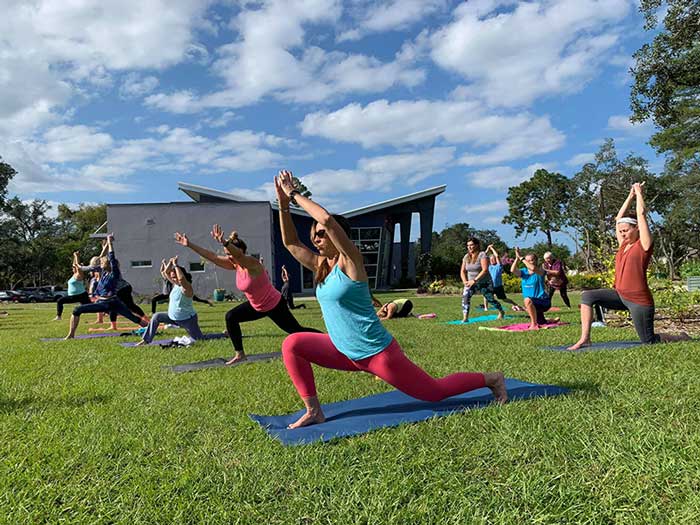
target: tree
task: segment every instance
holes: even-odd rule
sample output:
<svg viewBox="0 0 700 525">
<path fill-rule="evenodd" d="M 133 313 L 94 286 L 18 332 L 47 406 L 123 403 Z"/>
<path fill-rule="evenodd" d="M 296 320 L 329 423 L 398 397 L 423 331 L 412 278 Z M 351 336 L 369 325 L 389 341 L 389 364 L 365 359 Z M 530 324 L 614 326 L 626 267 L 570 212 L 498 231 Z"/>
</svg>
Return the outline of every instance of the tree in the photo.
<svg viewBox="0 0 700 525">
<path fill-rule="evenodd" d="M 7 187 L 10 181 L 18 172 L 10 165 L 2 161 L 2 157 L 0 155 L 0 209 L 5 205 L 5 201 L 7 194 Z"/>
<path fill-rule="evenodd" d="M 445 228 L 441 233 L 432 233 L 431 266 L 433 274 L 439 276 L 458 275 L 461 262 L 466 252 L 466 243 L 469 238 L 474 237 L 480 240 L 482 250 L 491 243 L 501 254 L 506 251 L 507 247 L 494 230 L 480 230 L 472 228 L 466 223 L 458 223 Z"/>
<path fill-rule="evenodd" d="M 599 269 L 609 254 L 615 249 L 614 218 L 629 192 L 631 185 L 635 182 L 646 182 L 645 191 L 647 198 L 647 204 L 650 208 L 655 202 L 658 185 L 654 175 L 649 172 L 647 160 L 630 154 L 623 161 L 619 161 L 613 139 L 607 139 L 596 154 L 594 162 L 585 164 L 581 170 L 570 181 L 570 197 L 567 205 L 566 224 L 575 230 L 578 237 L 577 246 L 582 246 L 581 253 L 587 270 Z"/>
<path fill-rule="evenodd" d="M 292 179 L 295 188 L 299 191 L 301 195 L 307 198 L 311 198 L 312 193 L 303 183 L 299 178 L 293 176 Z M 290 201 L 290 205 L 294 207 L 298 208 L 299 206 L 293 197 Z M 278 200 L 276 198 L 274 202 L 278 204 Z"/>
<path fill-rule="evenodd" d="M 632 121 L 640 122 L 650 119 L 661 130 L 651 139 L 651 144 L 660 152 L 669 152 L 672 156 L 672 162 L 681 163 L 700 157 L 700 44 L 700 3 L 695 0 L 641 0 L 640 7 L 646 18 L 645 30 L 655 30 L 658 25 L 656 13 L 664 3 L 668 7 L 663 22 L 663 28 L 650 44 L 645 44 L 634 54 L 635 64 L 632 70 L 634 81 L 631 92 Z"/>
<path fill-rule="evenodd" d="M 501 220 L 505 224 L 511 224 L 515 226 L 516 235 L 520 236 L 524 233 L 531 233 L 542 232 L 546 234 L 548 247 L 552 248 L 552 232 L 563 230 L 566 223 L 566 214 L 569 197 L 570 187 L 568 179 L 559 173 L 553 173 L 543 169 L 538 169 L 531 179 L 509 189 L 507 199 L 510 212 Z"/>
</svg>

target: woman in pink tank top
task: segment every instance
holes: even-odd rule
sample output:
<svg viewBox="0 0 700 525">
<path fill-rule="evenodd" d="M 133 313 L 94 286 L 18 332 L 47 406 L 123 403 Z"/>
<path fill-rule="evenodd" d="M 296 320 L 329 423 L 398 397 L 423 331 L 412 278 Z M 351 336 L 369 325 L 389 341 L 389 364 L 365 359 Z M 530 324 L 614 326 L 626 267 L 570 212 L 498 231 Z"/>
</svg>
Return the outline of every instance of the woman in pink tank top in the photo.
<svg viewBox="0 0 700 525">
<path fill-rule="evenodd" d="M 225 240 L 221 226 L 214 225 L 211 234 L 214 239 L 221 243 L 227 255 L 223 256 L 192 243 L 185 234 L 176 233 L 175 238 L 178 243 L 193 250 L 201 256 L 222 268 L 236 271 L 236 285 L 248 301 L 226 312 L 226 326 L 236 354 L 226 363 L 231 364 L 246 359 L 242 339 L 240 323 L 269 317 L 274 323 L 287 333 L 308 332 L 321 333 L 316 329 L 302 327 L 289 310 L 280 293 L 274 288 L 264 267 L 259 260 L 246 254 L 247 244 L 234 232 Z"/>
</svg>

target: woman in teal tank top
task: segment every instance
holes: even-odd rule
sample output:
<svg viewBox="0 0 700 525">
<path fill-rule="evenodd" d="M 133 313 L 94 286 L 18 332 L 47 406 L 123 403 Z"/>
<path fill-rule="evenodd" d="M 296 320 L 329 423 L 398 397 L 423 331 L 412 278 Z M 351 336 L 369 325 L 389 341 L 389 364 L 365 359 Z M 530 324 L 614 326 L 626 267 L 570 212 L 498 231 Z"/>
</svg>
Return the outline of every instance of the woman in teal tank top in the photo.
<svg viewBox="0 0 700 525">
<path fill-rule="evenodd" d="M 86 290 L 84 273 L 81 270 L 79 262 L 79 252 L 73 252 L 72 269 L 73 273 L 67 283 L 67 292 L 66 296 L 60 298 L 57 302 L 57 314 L 53 321 L 61 321 L 65 304 L 71 304 L 75 303 L 86 304 L 90 304 L 91 300 L 89 295 Z"/>
<path fill-rule="evenodd" d="M 306 413 L 289 427 L 296 428 L 326 421 L 318 398 L 311 364 L 346 371 L 364 371 L 375 375 L 401 391 L 418 399 L 433 402 L 485 386 L 492 390 L 497 401 L 502 403 L 508 400 L 503 373 L 456 373 L 437 380 L 408 359 L 397 342 L 385 328 L 374 310 L 362 255 L 351 239 L 349 222 L 341 216 L 333 216 L 315 202 L 303 196 L 294 186 L 291 172 L 282 170 L 274 180 L 279 206 L 280 223 L 284 245 L 302 265 L 314 272 L 317 285 L 317 298 L 322 311 L 328 334 L 298 333 L 287 336 L 282 347 L 283 359 L 288 372 L 306 408 Z M 311 250 L 299 241 L 289 208 L 291 198 L 315 220 L 311 232 L 311 240 L 318 252 Z"/>
</svg>

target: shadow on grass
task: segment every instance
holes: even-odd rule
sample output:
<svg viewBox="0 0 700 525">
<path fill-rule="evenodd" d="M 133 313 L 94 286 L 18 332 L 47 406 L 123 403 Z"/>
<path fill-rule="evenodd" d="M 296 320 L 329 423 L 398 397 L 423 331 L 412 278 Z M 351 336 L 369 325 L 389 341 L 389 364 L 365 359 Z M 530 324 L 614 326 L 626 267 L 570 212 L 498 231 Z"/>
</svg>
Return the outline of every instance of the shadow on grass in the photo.
<svg viewBox="0 0 700 525">
<path fill-rule="evenodd" d="M 46 399 L 30 396 L 19 399 L 8 399 L 0 398 L 0 414 L 4 415 L 28 409 L 36 410 L 49 409 L 74 408 L 79 408 L 84 406 L 102 404 L 110 401 L 113 396 L 103 395 L 94 395 L 96 396 L 68 398 Z"/>
</svg>

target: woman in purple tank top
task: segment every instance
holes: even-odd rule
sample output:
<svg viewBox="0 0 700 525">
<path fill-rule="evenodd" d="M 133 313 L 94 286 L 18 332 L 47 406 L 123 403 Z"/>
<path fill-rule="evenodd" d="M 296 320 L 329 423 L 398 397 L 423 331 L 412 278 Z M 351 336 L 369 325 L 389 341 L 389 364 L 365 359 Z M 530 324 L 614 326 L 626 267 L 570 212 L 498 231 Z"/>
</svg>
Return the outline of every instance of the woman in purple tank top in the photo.
<svg viewBox="0 0 700 525">
<path fill-rule="evenodd" d="M 279 327 L 289 334 L 300 332 L 320 332 L 316 329 L 302 327 L 288 309 L 286 301 L 282 300 L 281 294 L 274 288 L 264 267 L 259 260 L 247 254 L 247 246 L 235 231 L 225 240 L 221 226 L 215 224 L 210 235 L 220 243 L 227 255 L 219 255 L 190 241 L 185 233 L 175 233 L 176 242 L 191 249 L 206 259 L 222 268 L 236 271 L 236 286 L 245 294 L 247 301 L 227 312 L 225 316 L 227 331 L 236 354 L 225 364 L 232 364 L 246 359 L 243 344 L 240 323 L 268 317 Z"/>
</svg>

